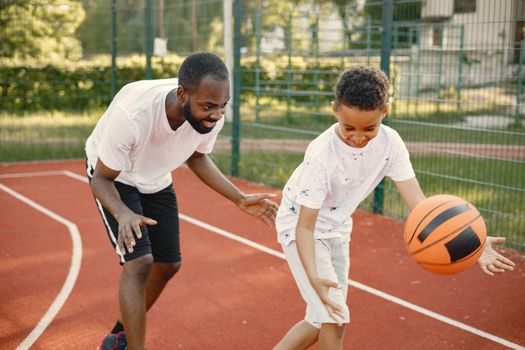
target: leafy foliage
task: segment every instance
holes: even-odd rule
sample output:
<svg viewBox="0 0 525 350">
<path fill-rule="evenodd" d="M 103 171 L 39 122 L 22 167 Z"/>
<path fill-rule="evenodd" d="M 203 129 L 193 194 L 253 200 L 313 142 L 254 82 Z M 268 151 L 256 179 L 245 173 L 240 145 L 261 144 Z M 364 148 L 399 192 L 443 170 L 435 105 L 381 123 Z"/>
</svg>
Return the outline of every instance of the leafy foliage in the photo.
<svg viewBox="0 0 525 350">
<path fill-rule="evenodd" d="M 107 106 L 111 99 L 111 57 L 107 55 L 100 55 L 78 62 L 69 61 L 53 64 L 37 64 L 30 60 L 8 59 L 0 59 L 0 109 L 20 112 L 44 110 L 83 110 L 89 108 Z M 285 101 L 290 98 L 297 102 L 312 102 L 318 89 L 328 94 L 324 99 L 330 99 L 334 81 L 341 67 L 338 59 L 326 59 L 319 65 L 300 56 L 293 56 L 292 61 L 293 81 L 291 95 L 280 92 L 286 84 L 287 57 L 266 57 L 260 61 L 262 69 L 260 71 L 261 79 L 266 84 L 261 91 L 262 95 L 272 96 L 278 101 Z M 129 82 L 147 78 L 144 55 L 132 55 L 117 60 L 118 73 L 117 80 L 117 89 Z M 155 79 L 176 77 L 181 63 L 185 56 L 172 55 L 163 58 L 153 57 L 152 74 Z M 242 86 L 250 87 L 255 85 L 256 60 L 252 57 L 245 57 L 242 61 Z M 246 99 L 255 95 L 252 89 L 243 91 L 242 98 Z M 311 72 L 315 69 L 320 69 L 321 73 L 317 79 Z"/>
<path fill-rule="evenodd" d="M 199 50 L 208 50 L 217 52 L 217 41 L 222 42 L 223 33 L 222 16 L 223 1 L 217 0 L 201 1 L 193 0 L 191 1 L 165 1 L 164 7 L 160 10 L 158 1 L 153 1 L 152 12 L 152 37 L 162 37 L 167 40 L 167 50 L 181 54 Z M 118 0 L 116 4 L 116 50 L 118 55 L 126 56 L 135 53 L 146 53 L 147 22 L 145 0 Z M 80 27 L 77 33 L 87 56 L 93 54 L 108 53 L 112 52 L 112 14 L 111 1 L 105 0 L 90 0 L 86 9 L 86 18 Z M 195 15 L 196 23 L 192 23 L 193 14 Z"/>
<path fill-rule="evenodd" d="M 0 56 L 12 58 L 30 58 L 46 62 L 51 62 L 64 59 L 71 60 L 77 60 L 81 58 L 82 54 L 80 43 L 75 37 L 76 30 L 84 18 L 84 10 L 79 2 L 71 0 L 13 0 L 9 1 L 1 0 L 0 13 Z"/>
</svg>

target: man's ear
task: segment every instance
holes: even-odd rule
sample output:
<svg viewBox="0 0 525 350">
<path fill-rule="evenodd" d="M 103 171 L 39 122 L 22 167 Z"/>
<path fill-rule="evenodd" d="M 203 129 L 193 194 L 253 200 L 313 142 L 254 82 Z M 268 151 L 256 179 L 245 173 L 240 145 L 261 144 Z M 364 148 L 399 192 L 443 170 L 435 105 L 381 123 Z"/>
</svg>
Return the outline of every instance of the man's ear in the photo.
<svg viewBox="0 0 525 350">
<path fill-rule="evenodd" d="M 182 86 L 178 86 L 177 89 L 177 96 L 180 102 L 183 103 L 184 103 L 185 99 L 187 95 L 187 93 L 185 89 Z"/>
</svg>

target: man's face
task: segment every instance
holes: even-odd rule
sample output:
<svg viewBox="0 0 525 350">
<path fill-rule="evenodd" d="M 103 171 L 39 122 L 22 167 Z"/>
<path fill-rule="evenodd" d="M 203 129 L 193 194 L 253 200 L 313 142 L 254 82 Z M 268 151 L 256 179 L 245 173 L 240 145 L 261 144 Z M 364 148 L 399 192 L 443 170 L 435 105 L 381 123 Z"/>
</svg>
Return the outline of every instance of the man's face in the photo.
<svg viewBox="0 0 525 350">
<path fill-rule="evenodd" d="M 222 81 L 217 80 L 210 76 L 206 76 L 201 82 L 200 86 L 195 90 L 190 93 L 185 91 L 185 101 L 182 106 L 182 111 L 185 119 L 198 133 L 205 134 L 211 132 L 218 121 L 223 117 L 225 107 L 230 98 L 229 93 L 229 80 Z"/>
<path fill-rule="evenodd" d="M 338 136 L 348 145 L 355 148 L 362 148 L 366 146 L 368 142 L 377 136 L 382 119 L 386 116 L 388 109 L 378 109 L 367 111 L 352 107 L 348 107 L 342 104 L 337 106 L 334 103 L 333 110 L 334 114 L 338 122 Z"/>
</svg>

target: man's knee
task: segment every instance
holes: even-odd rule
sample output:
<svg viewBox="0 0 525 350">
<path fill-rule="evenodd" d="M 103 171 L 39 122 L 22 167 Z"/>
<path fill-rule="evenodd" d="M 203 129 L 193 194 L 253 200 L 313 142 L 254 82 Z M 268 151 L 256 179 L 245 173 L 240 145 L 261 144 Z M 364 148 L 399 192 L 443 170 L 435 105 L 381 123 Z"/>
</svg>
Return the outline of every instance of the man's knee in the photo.
<svg viewBox="0 0 525 350">
<path fill-rule="evenodd" d="M 153 264 L 153 256 L 150 254 L 148 254 L 126 262 L 124 265 L 123 277 L 128 278 L 135 279 L 142 283 L 146 283 L 146 281 L 151 271 Z"/>
<path fill-rule="evenodd" d="M 161 263 L 157 264 L 162 276 L 166 281 L 171 279 L 180 269 L 182 264 L 181 262 L 177 262 L 175 263 Z"/>
</svg>

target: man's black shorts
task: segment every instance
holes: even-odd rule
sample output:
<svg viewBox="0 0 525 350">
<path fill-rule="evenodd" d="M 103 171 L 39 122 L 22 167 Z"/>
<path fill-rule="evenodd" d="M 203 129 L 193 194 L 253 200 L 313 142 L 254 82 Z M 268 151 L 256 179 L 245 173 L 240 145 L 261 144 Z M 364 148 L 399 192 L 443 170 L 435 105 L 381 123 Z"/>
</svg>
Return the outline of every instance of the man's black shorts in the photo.
<svg viewBox="0 0 525 350">
<path fill-rule="evenodd" d="M 141 239 L 136 238 L 136 244 L 132 253 L 122 254 L 117 244 L 118 232 L 118 223 L 111 213 L 105 209 L 96 198 L 96 204 L 101 215 L 113 248 L 118 255 L 121 263 L 138 258 L 147 254 L 152 254 L 155 262 L 168 263 L 181 262 L 181 257 L 179 235 L 179 222 L 177 201 L 175 193 L 171 185 L 158 192 L 150 194 L 142 194 L 135 187 L 115 181 L 114 183 L 120 195 L 122 202 L 135 213 L 148 217 L 157 221 L 157 225 L 145 225 L 141 227 L 142 235 Z M 91 167 L 88 167 L 87 172 L 88 177 L 91 183 L 93 171 Z"/>
</svg>

